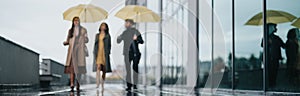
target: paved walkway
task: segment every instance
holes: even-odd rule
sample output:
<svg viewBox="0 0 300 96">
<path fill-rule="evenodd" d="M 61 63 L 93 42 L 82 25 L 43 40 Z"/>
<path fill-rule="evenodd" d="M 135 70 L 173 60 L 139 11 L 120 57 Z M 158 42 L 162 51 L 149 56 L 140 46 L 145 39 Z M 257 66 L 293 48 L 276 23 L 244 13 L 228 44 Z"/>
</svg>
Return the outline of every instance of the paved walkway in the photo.
<svg viewBox="0 0 300 96">
<path fill-rule="evenodd" d="M 81 87 L 81 91 L 79 92 L 70 92 L 70 88 L 68 86 L 58 87 L 53 87 L 49 89 L 33 88 L 14 88 L 0 89 L 0 96 L 193 96 L 191 95 L 190 95 L 179 93 L 163 91 L 158 90 L 156 87 L 152 86 L 148 86 L 147 88 L 140 87 L 138 88 L 140 89 L 129 92 L 128 91 L 124 91 L 124 85 L 120 84 L 105 84 L 105 88 L 104 89 L 100 88 L 96 88 L 96 85 L 94 84 L 90 84 L 86 85 L 82 85 Z"/>
<path fill-rule="evenodd" d="M 148 89 L 140 88 L 139 90 L 130 92 L 124 91 L 123 85 L 119 84 L 106 84 L 104 89 L 100 88 L 96 88 L 96 85 L 94 84 L 88 84 L 90 85 L 85 85 L 81 86 L 81 90 L 80 92 L 76 92 L 76 89 L 75 92 L 70 92 L 70 89 L 65 89 L 53 91 L 46 92 L 42 92 L 36 95 L 45 96 L 51 95 L 60 96 L 159 96 L 159 94 L 155 94 L 156 92 L 159 93 L 161 92 L 154 89 L 156 88 L 146 88 Z"/>
<path fill-rule="evenodd" d="M 104 89 L 100 88 L 96 88 L 96 84 L 88 84 L 86 85 L 82 85 L 81 87 L 81 91 L 79 92 L 70 92 L 70 88 L 67 86 L 53 87 L 45 89 L 41 88 L 24 87 L 20 88 L 4 88 L 0 87 L 0 96 L 212 96 L 210 93 L 211 91 L 207 89 L 201 89 L 196 92 L 200 92 L 196 95 L 192 88 L 186 88 L 178 86 L 164 86 L 163 90 L 156 89 L 158 88 L 154 86 L 148 86 L 145 88 L 141 86 L 137 88 L 139 88 L 140 89 L 133 91 L 129 92 L 124 90 L 124 85 L 120 84 L 105 84 L 105 88 Z M 247 90 L 241 91 L 236 90 L 233 95 L 230 89 L 226 90 L 222 90 L 218 89 L 219 91 L 214 94 L 213 96 L 263 96 L 267 95 L 260 91 L 256 92 Z M 300 96 L 300 94 L 290 93 L 289 94 L 285 93 L 279 93 L 269 92 L 268 91 L 267 96 Z"/>
</svg>

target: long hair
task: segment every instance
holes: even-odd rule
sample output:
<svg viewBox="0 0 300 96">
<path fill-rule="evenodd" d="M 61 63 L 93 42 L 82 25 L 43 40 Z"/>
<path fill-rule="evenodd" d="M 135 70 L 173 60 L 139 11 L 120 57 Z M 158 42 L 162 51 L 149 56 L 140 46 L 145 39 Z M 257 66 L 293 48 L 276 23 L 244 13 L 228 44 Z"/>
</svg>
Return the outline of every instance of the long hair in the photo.
<svg viewBox="0 0 300 96">
<path fill-rule="evenodd" d="M 105 34 L 109 34 L 109 28 L 107 23 L 103 22 L 103 24 L 102 22 L 99 28 L 99 32 L 101 32 L 102 29 L 101 28 L 102 25 L 105 25 L 106 29 L 104 30 L 105 32 Z"/>
<path fill-rule="evenodd" d="M 81 30 L 80 22 L 80 18 L 78 17 L 74 17 L 72 21 L 72 25 L 69 31 L 69 35 L 70 33 L 69 38 L 72 38 L 73 36 L 75 26 L 74 23 L 75 19 L 78 19 L 79 25 L 79 34 Z"/>
<path fill-rule="evenodd" d="M 296 39 L 297 37 L 297 32 L 296 34 L 297 30 L 296 28 L 293 28 L 289 30 L 287 36 L 288 39 Z"/>
</svg>

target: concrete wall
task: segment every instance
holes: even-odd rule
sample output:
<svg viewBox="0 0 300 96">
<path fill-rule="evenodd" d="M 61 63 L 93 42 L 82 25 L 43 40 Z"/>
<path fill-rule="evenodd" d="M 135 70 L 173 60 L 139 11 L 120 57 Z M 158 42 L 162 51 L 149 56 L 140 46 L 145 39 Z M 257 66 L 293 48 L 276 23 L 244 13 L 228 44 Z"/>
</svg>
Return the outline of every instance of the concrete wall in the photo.
<svg viewBox="0 0 300 96">
<path fill-rule="evenodd" d="M 0 36 L 0 83 L 1 85 L 6 84 L 25 84 L 34 85 L 39 84 L 39 54 L 31 50 L 21 46 Z"/>
</svg>

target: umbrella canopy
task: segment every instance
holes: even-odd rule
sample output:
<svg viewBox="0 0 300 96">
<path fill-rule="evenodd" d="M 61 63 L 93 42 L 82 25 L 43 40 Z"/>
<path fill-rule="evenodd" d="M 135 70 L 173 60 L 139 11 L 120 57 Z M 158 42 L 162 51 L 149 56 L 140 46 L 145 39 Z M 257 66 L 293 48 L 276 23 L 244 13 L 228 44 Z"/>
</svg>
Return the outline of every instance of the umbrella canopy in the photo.
<svg viewBox="0 0 300 96">
<path fill-rule="evenodd" d="M 135 21 L 133 22 L 158 22 L 160 21 L 160 17 L 155 13 L 151 10 L 143 6 L 133 5 L 127 5 L 116 13 L 115 16 L 120 18 L 124 20 L 127 19 L 131 19 Z"/>
<path fill-rule="evenodd" d="M 70 8 L 63 13 L 64 20 L 67 20 L 72 21 L 73 17 L 77 16 L 78 17 L 80 18 L 81 22 L 95 22 L 106 19 L 108 16 L 108 12 L 101 8 L 95 6 L 91 4 L 86 5 L 84 4 L 78 4 L 80 5 L 76 6 Z"/>
<path fill-rule="evenodd" d="M 297 18 L 293 15 L 289 13 L 283 11 L 273 10 L 267 10 L 266 14 L 267 16 L 267 23 L 273 23 L 277 24 L 280 23 L 291 22 L 295 19 Z M 254 16 L 249 20 L 248 21 L 245 25 L 257 25 L 255 26 L 262 25 L 263 23 L 263 15 L 261 11 L 260 13 L 259 13 Z"/>
<path fill-rule="evenodd" d="M 298 28 L 300 28 L 300 19 L 299 17 L 296 21 L 291 24 L 292 25 Z"/>
</svg>

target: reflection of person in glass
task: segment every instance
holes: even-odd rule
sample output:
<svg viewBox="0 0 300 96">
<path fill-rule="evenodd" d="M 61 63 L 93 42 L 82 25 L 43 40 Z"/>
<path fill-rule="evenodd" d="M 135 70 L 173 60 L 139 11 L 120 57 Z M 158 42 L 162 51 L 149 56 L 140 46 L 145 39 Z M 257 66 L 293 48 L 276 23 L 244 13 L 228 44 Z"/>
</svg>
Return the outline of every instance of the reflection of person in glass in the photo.
<svg viewBox="0 0 300 96">
<path fill-rule="evenodd" d="M 80 76 L 80 74 L 82 74 L 86 73 L 86 61 L 85 57 L 87 54 L 85 53 L 87 53 L 85 49 L 86 48 L 85 43 L 88 43 L 87 30 L 83 27 L 80 25 L 80 21 L 79 17 L 74 17 L 72 21 L 72 25 L 71 29 L 68 32 L 67 40 L 62 44 L 66 45 L 64 46 L 69 45 L 68 50 L 65 68 L 64 72 L 70 74 L 70 83 L 71 91 L 75 91 L 73 90 L 74 86 L 74 81 L 76 77 L 76 84 L 77 82 L 76 88 L 79 92 L 80 86 L 79 82 Z"/>
<path fill-rule="evenodd" d="M 102 71 L 102 78 L 101 85 L 102 83 L 102 88 L 104 88 L 104 82 L 107 69 L 109 71 L 111 71 L 109 67 L 108 69 L 107 66 L 110 66 L 110 59 L 109 57 L 111 49 L 111 37 L 110 37 L 108 25 L 106 23 L 102 23 L 100 26 L 99 31 L 96 35 L 94 47 L 94 58 L 93 69 L 94 73 L 96 70 L 96 77 L 97 89 L 99 86 L 100 78 L 101 76 L 100 71 Z"/>
<path fill-rule="evenodd" d="M 299 48 L 297 36 L 298 29 L 294 28 L 289 30 L 287 36 L 288 40 L 286 42 L 286 49 L 287 63 L 286 61 L 287 67 L 287 74 L 289 81 L 292 85 L 295 85 L 297 81 L 296 80 L 298 76 L 297 75 L 297 69 L 295 68 L 297 68 L 298 48 Z"/>
<path fill-rule="evenodd" d="M 267 69 L 268 69 L 266 73 L 267 73 L 268 86 L 271 87 L 275 87 L 276 85 L 277 76 L 279 64 L 279 60 L 281 60 L 283 59 L 281 53 L 281 48 L 284 48 L 285 46 L 284 42 L 282 40 L 279 36 L 275 35 L 275 32 L 277 32 L 277 24 L 269 23 L 267 24 L 268 40 L 268 46 L 267 50 L 268 52 L 267 56 L 268 60 L 268 64 L 266 64 Z M 263 46 L 263 42 L 262 41 L 261 46 Z"/>
<path fill-rule="evenodd" d="M 143 44 L 144 42 L 139 31 L 137 29 L 133 28 L 134 22 L 134 21 L 130 19 L 126 19 L 125 21 L 125 25 L 126 29 L 117 39 L 117 43 L 119 43 L 122 41 L 124 42 L 123 49 L 123 53 L 125 62 L 126 70 L 126 78 L 127 86 L 126 91 L 131 90 L 131 86 L 132 87 L 135 89 L 137 89 L 137 87 L 136 85 L 138 81 L 138 64 L 141 57 L 141 54 L 138 47 L 138 44 Z M 133 76 L 133 84 L 131 81 L 131 70 L 130 65 L 131 67 L 131 61 L 133 61 L 133 71 L 134 69 Z"/>
</svg>

